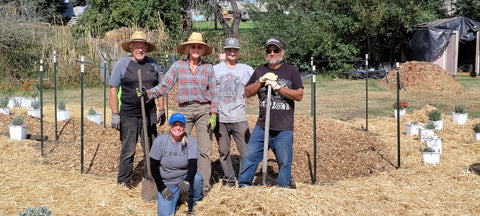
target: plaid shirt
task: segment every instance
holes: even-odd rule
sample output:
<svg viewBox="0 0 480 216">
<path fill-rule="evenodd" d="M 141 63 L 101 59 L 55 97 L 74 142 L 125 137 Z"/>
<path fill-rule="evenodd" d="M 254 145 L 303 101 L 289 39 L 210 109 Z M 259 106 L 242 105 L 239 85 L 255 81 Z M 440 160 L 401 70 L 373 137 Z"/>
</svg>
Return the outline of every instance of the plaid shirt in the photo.
<svg viewBox="0 0 480 216">
<path fill-rule="evenodd" d="M 149 99 L 157 98 L 166 94 L 178 83 L 177 90 L 177 102 L 180 104 L 188 102 L 198 102 L 202 103 L 209 102 L 211 103 L 211 113 L 218 113 L 217 103 L 218 103 L 214 93 L 214 88 L 217 83 L 212 65 L 202 60 L 200 62 L 195 73 L 191 73 L 188 60 L 181 60 L 176 62 L 171 66 L 159 85 L 148 90 Z"/>
</svg>

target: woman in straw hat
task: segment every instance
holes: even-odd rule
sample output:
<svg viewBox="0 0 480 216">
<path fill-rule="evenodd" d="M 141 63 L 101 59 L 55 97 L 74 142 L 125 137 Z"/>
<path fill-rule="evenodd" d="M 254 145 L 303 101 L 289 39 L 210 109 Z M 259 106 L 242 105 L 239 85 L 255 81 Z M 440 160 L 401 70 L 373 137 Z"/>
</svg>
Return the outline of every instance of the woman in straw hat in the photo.
<svg viewBox="0 0 480 216">
<path fill-rule="evenodd" d="M 136 145 L 139 135 L 143 134 L 141 105 L 140 100 L 136 95 L 136 90 L 139 86 L 138 74 L 137 71 L 141 69 L 143 86 L 150 88 L 156 86 L 161 80 L 161 73 L 153 58 L 147 57 L 146 53 L 156 50 L 156 46 L 148 42 L 144 32 L 138 31 L 132 34 L 130 41 L 122 43 L 122 48 L 131 54 L 118 60 L 113 69 L 109 83 L 110 87 L 110 102 L 112 115 L 111 126 L 120 131 L 120 137 L 122 144 L 119 162 L 119 169 L 117 179 L 117 183 L 130 187 L 130 183 L 133 173 L 133 160 L 136 149 Z M 156 123 L 162 125 L 165 121 L 164 99 L 159 97 L 158 102 L 159 114 L 157 119 L 156 105 L 154 100 L 146 102 L 145 107 L 147 115 L 147 128 L 150 145 L 157 135 Z M 120 87 L 121 89 L 120 97 L 117 97 Z M 147 178 L 147 171 L 145 165 L 145 178 Z M 143 135 L 141 144 L 144 147 Z"/>
<path fill-rule="evenodd" d="M 188 196 L 188 213 L 193 215 L 195 203 L 201 198 L 202 194 L 203 180 L 201 176 L 197 171 L 198 147 L 196 140 L 185 133 L 185 116 L 179 113 L 171 114 L 169 121 L 170 132 L 165 134 L 159 135 L 155 140 L 149 155 L 151 162 L 151 172 L 156 184 L 158 192 L 157 197 L 158 215 L 174 215 L 177 205 L 182 204 L 177 201 L 182 197 Z"/>
<path fill-rule="evenodd" d="M 209 55 L 212 51 L 211 46 L 204 42 L 201 33 L 193 32 L 187 41 L 177 46 L 177 52 L 185 54 L 186 58 L 178 61 L 171 66 L 159 85 L 155 87 L 138 93 L 139 95 L 146 94 L 150 100 L 167 94 L 177 83 L 177 101 L 179 105 L 178 111 L 184 115 L 186 119 L 186 126 L 185 131 L 189 134 L 195 125 L 199 148 L 198 171 L 202 176 L 204 180 L 203 187 L 203 196 L 206 196 L 210 188 L 209 180 L 211 175 L 211 158 L 212 144 L 211 137 L 208 132 L 216 127 L 217 103 L 214 93 L 214 89 L 216 82 L 213 66 L 202 59 L 203 56 Z"/>
</svg>

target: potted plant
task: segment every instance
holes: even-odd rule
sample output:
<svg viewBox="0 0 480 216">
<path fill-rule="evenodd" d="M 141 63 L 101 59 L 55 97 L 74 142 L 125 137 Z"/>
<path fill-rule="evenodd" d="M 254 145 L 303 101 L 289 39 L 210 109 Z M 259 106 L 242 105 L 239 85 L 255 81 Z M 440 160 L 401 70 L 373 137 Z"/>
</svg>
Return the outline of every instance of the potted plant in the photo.
<svg viewBox="0 0 480 216">
<path fill-rule="evenodd" d="M 405 123 L 406 127 L 406 135 L 417 135 L 418 137 L 419 131 L 419 130 L 422 126 L 422 124 L 417 122 L 418 121 L 414 121 L 412 122 L 407 122 Z"/>
<path fill-rule="evenodd" d="M 474 130 L 473 135 L 474 141 L 480 141 L 480 123 L 475 123 L 473 127 L 473 132 Z"/>
<path fill-rule="evenodd" d="M 440 136 L 433 136 L 426 138 L 425 142 L 426 146 L 427 147 L 432 148 L 434 152 L 442 153 L 442 141 Z"/>
<path fill-rule="evenodd" d="M 396 100 L 393 104 L 394 114 L 395 114 L 395 118 L 397 118 L 398 114 L 397 116 L 398 110 L 400 110 L 400 116 L 402 116 L 406 114 L 406 109 L 408 106 L 408 102 L 403 101 L 399 103 L 397 103 Z"/>
<path fill-rule="evenodd" d="M 40 118 L 41 113 L 40 112 L 40 101 L 35 101 L 31 103 L 32 108 L 27 109 L 28 116 L 29 115 L 35 117 Z"/>
<path fill-rule="evenodd" d="M 88 112 L 87 115 L 87 120 L 93 121 L 94 122 L 98 124 L 101 124 L 101 113 L 98 112 L 93 109 L 93 107 L 91 107 Z"/>
<path fill-rule="evenodd" d="M 438 164 L 440 161 L 440 154 L 439 152 L 435 152 L 434 149 L 433 149 L 429 147 L 424 147 L 426 148 L 420 149 L 420 151 L 422 154 L 422 159 L 424 163 L 434 164 Z"/>
<path fill-rule="evenodd" d="M 434 109 L 428 113 L 428 118 L 427 123 L 430 124 L 434 124 L 436 130 L 442 130 L 443 128 L 443 119 L 441 119 L 441 115 L 440 111 L 437 110 L 439 109 Z"/>
<path fill-rule="evenodd" d="M 9 131 L 10 139 L 17 140 L 21 140 L 26 138 L 27 131 L 27 127 L 26 125 L 22 125 L 23 123 L 23 116 L 18 116 L 12 119 L 12 125 L 9 126 Z"/>
<path fill-rule="evenodd" d="M 35 86 L 34 81 L 35 80 L 28 80 L 30 81 L 25 81 L 19 90 L 20 90 L 22 96 L 20 100 L 20 106 L 23 107 L 30 107 L 33 102 L 37 100 L 37 97 L 39 93 L 39 91 L 38 87 Z"/>
<path fill-rule="evenodd" d="M 463 124 L 465 124 L 468 116 L 468 113 L 465 113 L 465 107 L 462 105 L 457 105 L 456 104 L 455 109 L 452 115 L 453 119 L 452 117 L 454 123 Z"/>
<path fill-rule="evenodd" d="M 58 109 L 56 115 L 57 113 L 57 121 L 61 121 L 70 119 L 70 116 L 69 111 L 70 110 L 66 109 L 66 102 L 64 100 L 60 100 L 58 104 Z"/>
<path fill-rule="evenodd" d="M 3 97 L 1 98 L 0 99 L 0 113 L 4 114 L 9 115 L 9 106 L 8 108 L 9 101 L 8 97 Z"/>
<path fill-rule="evenodd" d="M 434 136 L 434 132 L 436 127 L 434 124 L 431 123 L 424 127 L 419 128 L 419 134 L 418 139 L 422 142 L 426 141 L 427 138 L 432 137 Z"/>
</svg>

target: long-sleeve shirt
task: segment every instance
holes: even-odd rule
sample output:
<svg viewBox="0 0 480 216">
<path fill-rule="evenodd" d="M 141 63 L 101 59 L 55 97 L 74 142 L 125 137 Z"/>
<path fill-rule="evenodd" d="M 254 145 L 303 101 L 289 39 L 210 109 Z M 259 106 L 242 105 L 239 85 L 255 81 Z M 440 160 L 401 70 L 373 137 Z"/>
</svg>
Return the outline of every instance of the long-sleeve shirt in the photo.
<svg viewBox="0 0 480 216">
<path fill-rule="evenodd" d="M 211 113 L 218 113 L 217 103 L 217 97 L 215 97 L 214 88 L 217 83 L 212 65 L 202 60 L 198 64 L 196 71 L 192 72 L 189 66 L 189 60 L 179 60 L 172 65 L 167 72 L 159 85 L 147 90 L 149 98 L 150 99 L 156 98 L 167 94 L 178 82 L 176 99 L 179 104 L 188 103 L 188 102 L 211 103 Z"/>
</svg>

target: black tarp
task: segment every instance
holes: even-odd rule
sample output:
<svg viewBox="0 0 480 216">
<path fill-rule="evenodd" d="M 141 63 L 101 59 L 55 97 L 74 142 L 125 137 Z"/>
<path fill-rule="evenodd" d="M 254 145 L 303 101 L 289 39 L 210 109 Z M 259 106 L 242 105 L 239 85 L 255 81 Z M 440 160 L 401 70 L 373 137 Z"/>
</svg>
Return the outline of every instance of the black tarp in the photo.
<svg viewBox="0 0 480 216">
<path fill-rule="evenodd" d="M 425 61 L 430 61 L 442 51 L 442 49 L 448 45 L 449 39 L 452 31 L 457 30 L 459 33 L 459 42 L 468 42 L 476 39 L 476 32 L 480 30 L 480 22 L 475 21 L 464 17 L 455 17 L 453 18 L 436 20 L 434 21 L 418 24 L 415 28 L 417 28 L 413 36 L 408 42 L 410 60 Z"/>
</svg>

